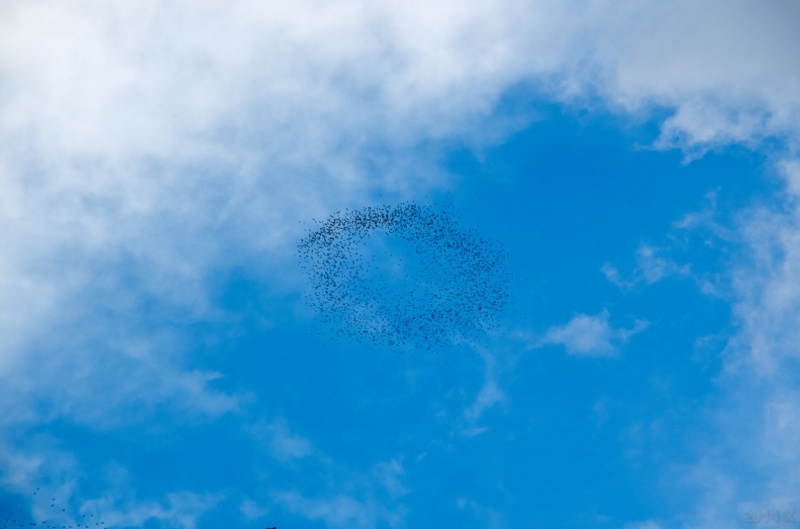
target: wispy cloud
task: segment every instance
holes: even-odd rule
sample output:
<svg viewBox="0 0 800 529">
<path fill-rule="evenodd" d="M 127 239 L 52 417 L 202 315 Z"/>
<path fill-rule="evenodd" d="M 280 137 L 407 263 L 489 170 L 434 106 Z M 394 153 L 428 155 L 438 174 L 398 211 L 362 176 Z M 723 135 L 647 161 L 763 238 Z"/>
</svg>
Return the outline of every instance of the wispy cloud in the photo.
<svg viewBox="0 0 800 529">
<path fill-rule="evenodd" d="M 477 502 L 463 497 L 457 499 L 456 504 L 461 509 L 469 508 L 480 522 L 490 529 L 505 529 L 507 526 L 503 514 L 494 508 L 488 507 Z"/>
<path fill-rule="evenodd" d="M 412 492 L 402 484 L 399 477 L 405 474 L 401 461 L 393 459 L 387 462 L 382 462 L 373 467 L 373 474 L 386 489 L 392 497 L 396 497 L 408 494 Z"/>
<path fill-rule="evenodd" d="M 170 527 L 185 529 L 195 529 L 200 518 L 219 504 L 225 497 L 221 494 L 181 492 L 167 494 L 164 502 L 151 501 L 115 500 L 109 497 L 97 500 L 92 500 L 84 503 L 83 508 L 85 512 L 96 512 L 100 518 L 108 526 L 120 526 L 125 527 L 140 526 L 155 522 Z"/>
<path fill-rule="evenodd" d="M 702 529 L 725 529 L 737 527 L 746 522 L 746 512 L 795 510 L 800 501 L 800 480 L 796 471 L 800 462 L 800 452 L 796 440 L 800 432 L 796 426 L 800 421 L 796 380 L 800 355 L 800 337 L 796 323 L 800 314 L 800 289 L 796 286 L 800 272 L 800 210 L 792 181 L 800 172 L 792 162 L 778 165 L 786 179 L 785 200 L 775 208 L 757 206 L 738 216 L 737 223 L 720 234 L 737 243 L 736 256 L 727 272 L 730 276 L 735 331 L 722 351 L 723 369 L 716 381 L 719 392 L 704 412 L 708 418 L 698 439 L 694 463 L 671 469 L 668 474 L 673 486 L 682 493 L 690 489 L 696 499 L 683 518 L 683 524 Z"/>
<path fill-rule="evenodd" d="M 623 529 L 662 529 L 662 526 L 654 521 L 646 521 L 642 522 L 632 522 L 626 523 L 623 527 Z"/>
<path fill-rule="evenodd" d="M 668 259 L 658 256 L 658 250 L 651 246 L 642 244 L 637 251 L 637 266 L 630 278 L 624 278 L 616 268 L 607 263 L 602 266 L 601 270 L 608 280 L 623 290 L 631 290 L 640 284 L 650 285 L 671 276 L 685 276 L 691 274 L 689 265 L 679 265 Z"/>
<path fill-rule="evenodd" d="M 477 420 L 482 416 L 484 412 L 505 401 L 506 397 L 504 393 L 500 388 L 494 378 L 488 378 L 476 397 L 472 405 L 467 408 L 464 412 L 464 416 L 468 421 L 473 422 Z"/>
<path fill-rule="evenodd" d="M 260 519 L 267 515 L 270 511 L 252 500 L 248 499 L 244 499 L 240 505 L 239 509 L 246 520 L 250 521 Z"/>
<path fill-rule="evenodd" d="M 362 528 L 366 529 L 373 528 L 385 523 L 392 527 L 399 526 L 405 514 L 405 509 L 401 508 L 394 512 L 389 511 L 372 501 L 361 501 L 351 496 L 341 494 L 328 497 L 308 498 L 297 492 L 286 492 L 275 495 L 275 501 L 291 512 L 311 520 L 321 520 L 327 525 L 333 527 Z"/>
<path fill-rule="evenodd" d="M 260 423 L 250 428 L 250 431 L 259 439 L 265 441 L 271 454 L 277 459 L 282 462 L 288 462 L 295 459 L 300 459 L 308 457 L 314 454 L 314 449 L 312 443 L 307 439 L 291 431 L 283 418 L 280 417 L 271 423 Z"/>
<path fill-rule="evenodd" d="M 81 497 L 74 475 L 80 474 L 79 461 L 69 452 L 59 448 L 55 439 L 40 435 L 27 438 L 28 446 L 22 450 L 0 439 L 0 472 L 4 476 L 0 483 L 6 491 L 13 491 L 31 500 L 31 511 L 39 520 L 48 519 L 65 526 L 74 524 L 85 516 L 94 516 L 97 523 L 102 522 L 107 526 L 133 527 L 155 522 L 171 527 L 185 529 L 194 529 L 202 516 L 216 507 L 224 498 L 224 494 L 186 491 L 169 492 L 159 501 L 137 499 L 137 495 L 123 485 L 116 488 L 107 488 L 100 497 Z M 128 471 L 123 468 L 115 468 L 117 475 L 127 475 Z M 50 498 L 55 498 L 58 508 L 54 514 Z M 41 483 L 38 497 L 30 493 Z"/>
<path fill-rule="evenodd" d="M 463 416 L 467 423 L 466 427 L 462 429 L 462 434 L 468 437 L 474 437 L 488 431 L 489 427 L 477 425 L 484 413 L 496 406 L 506 402 L 507 398 L 497 382 L 496 371 L 497 360 L 495 355 L 485 350 L 480 351 L 485 361 L 484 376 L 484 383 L 472 403 L 463 412 Z"/>
</svg>

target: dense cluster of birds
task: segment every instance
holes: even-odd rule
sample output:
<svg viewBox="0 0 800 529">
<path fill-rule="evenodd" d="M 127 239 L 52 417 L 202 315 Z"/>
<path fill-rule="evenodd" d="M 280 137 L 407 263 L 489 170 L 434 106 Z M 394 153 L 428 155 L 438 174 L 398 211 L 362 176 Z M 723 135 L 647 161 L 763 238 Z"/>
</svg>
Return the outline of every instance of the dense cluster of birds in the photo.
<svg viewBox="0 0 800 529">
<path fill-rule="evenodd" d="M 400 348 L 440 349 L 458 342 L 479 340 L 499 323 L 499 316 L 508 303 L 510 278 L 508 255 L 501 245 L 483 238 L 475 229 L 462 226 L 453 210 L 409 202 L 392 206 L 388 205 L 336 212 L 307 231 L 298 246 L 300 262 L 309 279 L 308 299 L 311 305 L 320 315 L 322 323 L 335 333 L 368 345 L 382 345 Z"/>
</svg>

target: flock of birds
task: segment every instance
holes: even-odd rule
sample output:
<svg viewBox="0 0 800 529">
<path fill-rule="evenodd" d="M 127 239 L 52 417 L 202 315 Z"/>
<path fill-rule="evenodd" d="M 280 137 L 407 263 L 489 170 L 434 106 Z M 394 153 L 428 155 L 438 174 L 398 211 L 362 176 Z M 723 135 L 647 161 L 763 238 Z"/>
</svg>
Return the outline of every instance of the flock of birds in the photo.
<svg viewBox="0 0 800 529">
<path fill-rule="evenodd" d="M 111 529 L 112 526 L 106 526 L 105 522 L 94 520 L 94 514 L 83 515 L 77 520 L 73 519 L 67 512 L 67 509 L 60 505 L 56 505 L 56 498 L 52 498 L 50 506 L 51 511 L 47 519 L 37 521 L 31 518 L 22 509 L 16 509 L 16 515 L 9 512 L 2 512 L 2 517 L 0 520 L 2 529 L 13 529 L 39 527 L 46 529 Z M 37 497 L 41 488 L 37 488 L 33 495 Z M 265 529 L 278 529 L 275 527 L 268 527 Z"/>
<path fill-rule="evenodd" d="M 381 345 L 405 349 L 409 347 L 434 350 L 463 341 L 478 341 L 499 323 L 499 316 L 508 304 L 510 275 L 507 265 L 507 254 L 501 245 L 485 239 L 475 230 L 461 225 L 453 211 L 410 202 L 393 206 L 389 205 L 337 212 L 309 229 L 298 245 L 300 264 L 309 278 L 308 298 L 312 307 L 320 314 L 322 323 L 336 335 L 350 338 L 367 345 Z"/>
</svg>

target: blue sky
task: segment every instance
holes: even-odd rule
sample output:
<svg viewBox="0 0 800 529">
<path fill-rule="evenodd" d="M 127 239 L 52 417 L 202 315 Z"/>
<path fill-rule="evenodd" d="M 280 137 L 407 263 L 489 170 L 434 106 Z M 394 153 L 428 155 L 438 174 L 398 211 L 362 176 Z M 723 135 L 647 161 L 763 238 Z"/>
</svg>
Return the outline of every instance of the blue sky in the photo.
<svg viewBox="0 0 800 529">
<path fill-rule="evenodd" d="M 0 513 L 28 521 L 54 520 L 69 526 L 86 514 L 117 528 L 400 528 L 407 527 L 721 529 L 752 526 L 748 517 L 800 511 L 800 390 L 797 385 L 800 303 L 800 161 L 800 67 L 795 56 L 800 9 L 792 2 L 668 2 L 664 4 L 530 1 L 278 3 L 152 0 L 131 4 L 48 0 L 0 7 L 0 293 Z M 339 210 L 405 202 L 454 206 L 463 223 L 510 250 L 512 304 L 483 342 L 431 351 L 374 347 L 318 330 L 319 317 L 309 307 L 295 249 L 309 223 Z"/>
</svg>

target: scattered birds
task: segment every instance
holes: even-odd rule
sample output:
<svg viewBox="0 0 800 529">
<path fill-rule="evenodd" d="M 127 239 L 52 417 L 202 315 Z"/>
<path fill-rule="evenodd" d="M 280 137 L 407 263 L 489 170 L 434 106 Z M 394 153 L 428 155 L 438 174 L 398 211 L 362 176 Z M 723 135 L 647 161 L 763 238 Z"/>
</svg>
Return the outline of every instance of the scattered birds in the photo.
<svg viewBox="0 0 800 529">
<path fill-rule="evenodd" d="M 82 515 L 80 519 L 76 520 L 68 514 L 66 508 L 56 504 L 56 498 L 51 498 L 50 502 L 51 512 L 46 514 L 46 519 L 33 518 L 28 515 L 23 510 L 19 510 L 16 518 L 12 517 L 5 513 L 0 518 L 0 529 L 29 528 L 36 527 L 44 529 L 106 529 L 105 522 L 85 522 L 86 514 Z M 36 496 L 40 489 L 38 487 L 32 496 Z M 88 514 L 92 519 L 95 514 Z M 2 510 L 2 506 L 0 506 L 0 513 Z"/>
<path fill-rule="evenodd" d="M 312 308 L 319 313 L 323 324 L 333 333 L 331 339 L 344 337 L 369 345 L 380 345 L 404 349 L 410 347 L 434 350 L 465 340 L 477 341 L 498 324 L 499 316 L 508 304 L 510 272 L 507 266 L 508 254 L 501 245 L 483 238 L 476 230 L 462 226 L 453 210 L 405 202 L 400 204 L 340 211 L 321 221 L 314 220 L 315 227 L 309 229 L 298 245 L 299 264 L 309 278 L 309 289 L 306 294 Z"/>
</svg>

